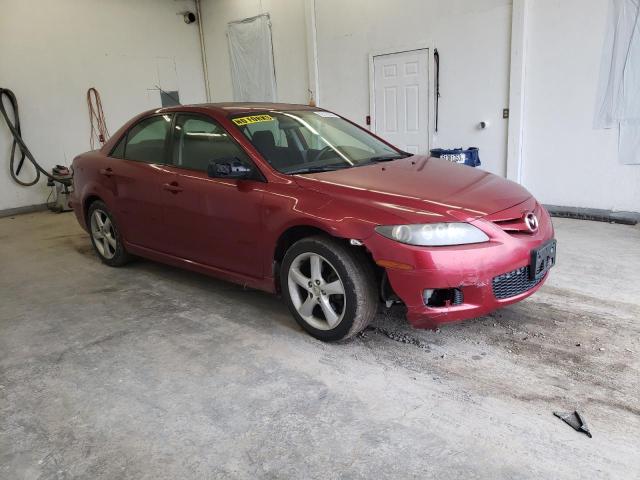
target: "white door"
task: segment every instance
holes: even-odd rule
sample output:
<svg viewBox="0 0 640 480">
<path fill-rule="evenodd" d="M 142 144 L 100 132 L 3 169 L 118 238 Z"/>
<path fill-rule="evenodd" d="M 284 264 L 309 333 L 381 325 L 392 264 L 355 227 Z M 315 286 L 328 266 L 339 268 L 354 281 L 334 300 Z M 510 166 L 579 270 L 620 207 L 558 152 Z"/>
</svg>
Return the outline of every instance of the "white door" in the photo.
<svg viewBox="0 0 640 480">
<path fill-rule="evenodd" d="M 373 61 L 374 80 L 373 84 L 374 98 L 373 112 L 374 120 L 373 125 L 375 133 L 399 148 L 408 152 L 424 154 L 429 152 L 428 107 L 428 49 L 423 49 L 397 53 L 374 56 Z"/>
</svg>

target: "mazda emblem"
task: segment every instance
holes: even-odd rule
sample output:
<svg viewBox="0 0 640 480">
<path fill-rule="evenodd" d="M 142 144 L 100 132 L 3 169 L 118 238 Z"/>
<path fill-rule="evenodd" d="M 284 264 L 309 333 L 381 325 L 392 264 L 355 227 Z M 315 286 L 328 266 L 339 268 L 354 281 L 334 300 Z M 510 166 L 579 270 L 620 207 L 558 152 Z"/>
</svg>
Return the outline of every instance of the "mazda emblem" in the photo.
<svg viewBox="0 0 640 480">
<path fill-rule="evenodd" d="M 525 214 L 524 218 L 524 222 L 530 232 L 534 232 L 537 231 L 538 227 L 538 220 L 536 215 L 532 212 L 529 212 Z"/>
</svg>

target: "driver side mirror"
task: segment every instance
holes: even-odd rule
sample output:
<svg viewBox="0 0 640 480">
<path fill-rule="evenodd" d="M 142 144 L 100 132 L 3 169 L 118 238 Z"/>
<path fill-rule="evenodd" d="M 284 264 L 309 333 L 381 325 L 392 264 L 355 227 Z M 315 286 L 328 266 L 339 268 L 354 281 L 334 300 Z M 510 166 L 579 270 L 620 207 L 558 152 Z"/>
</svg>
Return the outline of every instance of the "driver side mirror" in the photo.
<svg viewBox="0 0 640 480">
<path fill-rule="evenodd" d="M 207 171 L 209 178 L 244 179 L 252 177 L 253 173 L 252 169 L 244 164 L 234 157 L 233 157 L 216 160 L 209 161 Z"/>
</svg>

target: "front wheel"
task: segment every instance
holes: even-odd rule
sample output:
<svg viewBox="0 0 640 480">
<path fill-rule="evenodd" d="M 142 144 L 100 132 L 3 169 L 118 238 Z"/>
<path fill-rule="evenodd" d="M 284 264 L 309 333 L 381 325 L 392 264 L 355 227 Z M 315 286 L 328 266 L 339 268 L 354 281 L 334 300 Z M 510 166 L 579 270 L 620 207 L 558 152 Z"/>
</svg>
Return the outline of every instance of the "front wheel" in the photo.
<svg viewBox="0 0 640 480">
<path fill-rule="evenodd" d="M 324 341 L 336 341 L 354 336 L 368 325 L 375 315 L 378 304 L 375 276 L 369 260 L 363 253 L 329 237 L 316 236 L 303 239 L 292 245 L 286 253 L 282 265 L 280 278 L 283 295 L 291 312 L 300 326 L 313 336 Z"/>
</svg>

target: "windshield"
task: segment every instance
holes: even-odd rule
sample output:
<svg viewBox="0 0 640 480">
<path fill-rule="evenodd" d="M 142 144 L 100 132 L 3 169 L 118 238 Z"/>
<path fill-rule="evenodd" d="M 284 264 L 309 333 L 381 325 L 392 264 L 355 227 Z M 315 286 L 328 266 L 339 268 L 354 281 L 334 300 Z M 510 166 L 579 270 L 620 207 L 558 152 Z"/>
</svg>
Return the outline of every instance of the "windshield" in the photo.
<svg viewBox="0 0 640 480">
<path fill-rule="evenodd" d="M 231 119 L 234 123 L 269 163 L 278 171 L 289 174 L 309 173 L 349 168 L 380 161 L 388 161 L 410 155 L 387 145 L 361 129 L 332 113 L 324 111 L 271 111 L 259 114 L 239 116 Z"/>
</svg>

